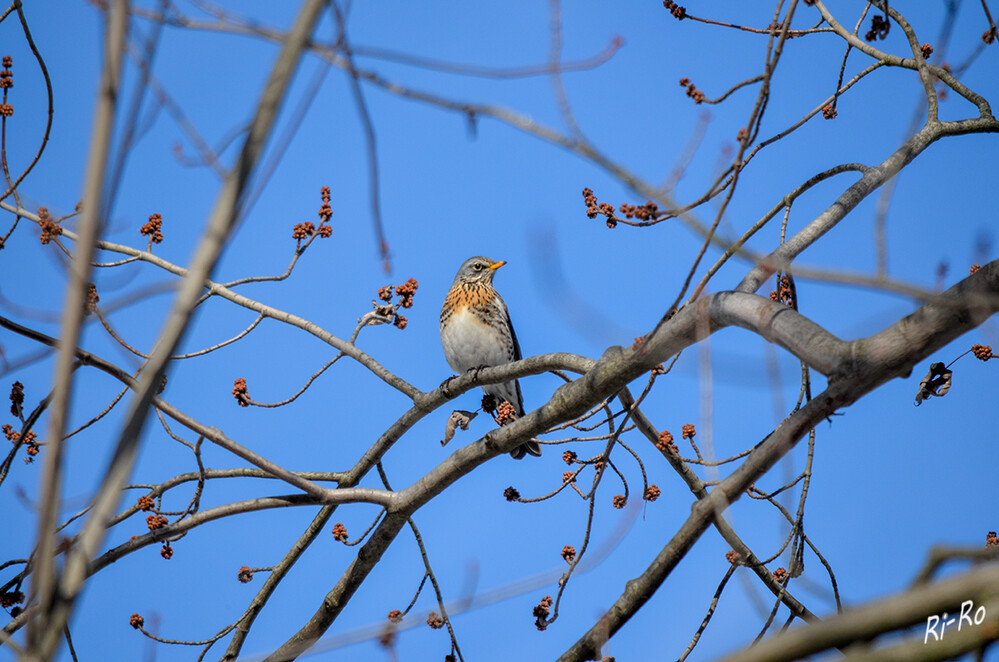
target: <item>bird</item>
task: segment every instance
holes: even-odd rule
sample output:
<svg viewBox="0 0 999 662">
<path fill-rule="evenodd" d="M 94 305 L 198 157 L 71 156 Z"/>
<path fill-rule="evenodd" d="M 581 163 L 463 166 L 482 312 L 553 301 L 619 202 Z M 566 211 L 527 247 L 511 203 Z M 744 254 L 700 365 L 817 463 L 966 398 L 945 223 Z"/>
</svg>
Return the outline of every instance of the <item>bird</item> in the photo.
<svg viewBox="0 0 999 662">
<path fill-rule="evenodd" d="M 481 256 L 468 259 L 461 265 L 445 298 L 440 317 L 441 339 L 447 363 L 459 375 L 474 369 L 503 365 L 523 358 L 506 304 L 492 284 L 496 271 L 506 263 Z M 500 402 L 505 400 L 512 406 L 517 417 L 524 415 L 522 394 L 518 380 L 482 386 L 483 391 Z M 521 459 L 527 454 L 539 457 L 542 452 L 539 443 L 533 439 L 510 451 L 513 459 Z"/>
</svg>

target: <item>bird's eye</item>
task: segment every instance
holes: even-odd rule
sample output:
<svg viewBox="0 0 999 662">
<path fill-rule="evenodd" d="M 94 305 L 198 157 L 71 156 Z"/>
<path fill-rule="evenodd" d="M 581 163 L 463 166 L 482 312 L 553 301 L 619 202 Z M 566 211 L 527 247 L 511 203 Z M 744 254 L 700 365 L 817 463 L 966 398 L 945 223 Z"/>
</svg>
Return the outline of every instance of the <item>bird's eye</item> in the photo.
<svg viewBox="0 0 999 662">
<path fill-rule="evenodd" d="M 477 271 L 481 271 L 484 267 L 485 266 L 481 263 L 477 263 L 474 265 L 474 269 Z"/>
</svg>

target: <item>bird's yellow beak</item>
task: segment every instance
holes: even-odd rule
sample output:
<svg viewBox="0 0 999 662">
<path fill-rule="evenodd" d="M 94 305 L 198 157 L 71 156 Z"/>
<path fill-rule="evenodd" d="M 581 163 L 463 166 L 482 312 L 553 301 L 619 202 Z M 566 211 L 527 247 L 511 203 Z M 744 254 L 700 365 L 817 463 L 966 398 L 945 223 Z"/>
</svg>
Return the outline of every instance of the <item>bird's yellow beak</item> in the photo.
<svg viewBox="0 0 999 662">
<path fill-rule="evenodd" d="M 506 264 L 506 261 L 498 261 L 493 264 L 488 268 L 491 270 L 495 270 L 501 267 Z"/>
</svg>

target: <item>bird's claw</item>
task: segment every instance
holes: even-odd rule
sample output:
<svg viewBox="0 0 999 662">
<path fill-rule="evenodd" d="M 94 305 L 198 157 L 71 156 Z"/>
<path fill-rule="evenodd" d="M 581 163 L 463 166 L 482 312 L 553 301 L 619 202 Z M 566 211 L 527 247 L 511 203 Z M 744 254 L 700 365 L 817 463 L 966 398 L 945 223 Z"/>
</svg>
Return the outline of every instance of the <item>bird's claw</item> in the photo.
<svg viewBox="0 0 999 662">
<path fill-rule="evenodd" d="M 439 387 L 443 395 L 449 400 L 453 398 L 449 386 L 452 381 L 457 378 L 457 375 L 452 375 L 443 381 Z"/>
</svg>

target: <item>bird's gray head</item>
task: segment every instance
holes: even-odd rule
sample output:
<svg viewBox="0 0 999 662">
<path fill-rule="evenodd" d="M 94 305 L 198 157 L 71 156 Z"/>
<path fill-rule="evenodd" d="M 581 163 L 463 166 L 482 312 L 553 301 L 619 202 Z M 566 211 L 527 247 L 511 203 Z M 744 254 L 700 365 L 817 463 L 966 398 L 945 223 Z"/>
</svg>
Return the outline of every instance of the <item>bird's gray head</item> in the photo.
<svg viewBox="0 0 999 662">
<path fill-rule="evenodd" d="M 476 256 L 465 261 L 459 269 L 454 281 L 456 283 L 460 282 L 491 283 L 497 269 L 505 264 L 505 261 L 495 261 L 489 258 L 482 256 Z"/>
</svg>

